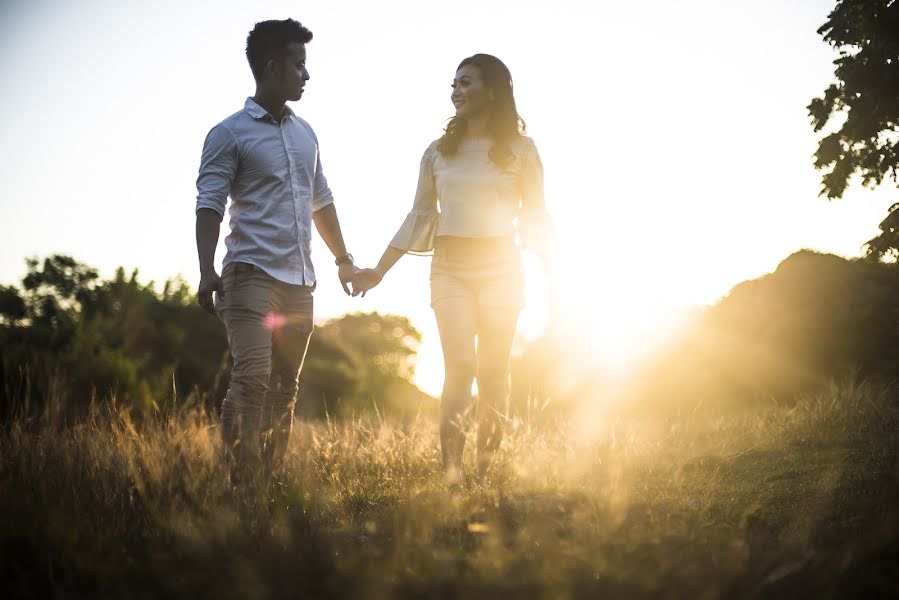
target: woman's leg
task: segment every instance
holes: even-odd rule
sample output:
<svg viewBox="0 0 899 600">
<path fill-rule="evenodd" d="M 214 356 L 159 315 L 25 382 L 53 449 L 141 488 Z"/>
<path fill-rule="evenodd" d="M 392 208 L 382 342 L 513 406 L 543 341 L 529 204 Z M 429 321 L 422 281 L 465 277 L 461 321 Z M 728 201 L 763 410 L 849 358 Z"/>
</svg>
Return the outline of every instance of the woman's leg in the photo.
<svg viewBox="0 0 899 600">
<path fill-rule="evenodd" d="M 476 372 L 475 338 L 477 325 L 476 306 L 472 297 L 451 297 L 435 301 L 433 305 L 437 321 L 445 363 L 445 377 L 441 401 L 441 419 L 440 423 L 441 443 L 444 471 L 449 484 L 460 483 L 465 434 L 461 428 L 461 421 L 464 411 L 470 406 L 472 385 Z"/>
<path fill-rule="evenodd" d="M 477 448 L 478 477 L 483 477 L 491 464 L 502 439 L 504 422 L 508 408 L 509 380 L 509 365 L 511 349 L 519 313 L 518 309 L 482 307 L 478 311 L 477 379 L 478 385 L 478 427 Z"/>
</svg>

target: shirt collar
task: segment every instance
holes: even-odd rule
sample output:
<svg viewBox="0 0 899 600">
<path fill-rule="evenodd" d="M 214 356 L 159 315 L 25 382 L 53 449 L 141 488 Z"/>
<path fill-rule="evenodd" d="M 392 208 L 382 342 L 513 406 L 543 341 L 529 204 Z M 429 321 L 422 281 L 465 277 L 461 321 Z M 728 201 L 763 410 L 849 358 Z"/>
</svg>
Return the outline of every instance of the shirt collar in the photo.
<svg viewBox="0 0 899 600">
<path fill-rule="evenodd" d="M 263 119 L 268 116 L 270 119 L 274 120 L 272 116 L 260 105 L 254 101 L 251 97 L 248 97 L 245 102 L 245 106 L 244 107 L 248 114 L 255 119 Z M 285 105 L 285 116 L 294 117 L 294 113 L 289 106 Z"/>
</svg>

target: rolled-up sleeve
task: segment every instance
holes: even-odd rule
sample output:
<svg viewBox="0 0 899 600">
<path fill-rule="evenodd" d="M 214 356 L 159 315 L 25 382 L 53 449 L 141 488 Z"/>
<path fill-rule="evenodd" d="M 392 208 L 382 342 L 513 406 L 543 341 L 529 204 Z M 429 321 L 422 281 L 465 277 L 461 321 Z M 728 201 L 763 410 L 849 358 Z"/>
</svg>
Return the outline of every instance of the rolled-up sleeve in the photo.
<svg viewBox="0 0 899 600">
<path fill-rule="evenodd" d="M 195 211 L 204 208 L 214 210 L 220 217 L 224 216 L 227 200 L 237 169 L 237 145 L 234 135 L 223 125 L 219 124 L 210 131 L 204 143 L 197 183 L 198 192 Z"/>
<path fill-rule="evenodd" d="M 519 235 L 522 245 L 525 249 L 538 250 L 547 246 L 551 241 L 553 228 L 545 207 L 543 166 L 536 146 L 530 138 L 524 138 L 525 145 L 522 159 L 520 175 L 521 199 L 521 209 L 519 215 Z"/>
<path fill-rule="evenodd" d="M 410 253 L 424 253 L 433 251 L 439 215 L 437 195 L 433 172 L 433 162 L 437 151 L 434 143 L 424 153 L 421 160 L 419 178 L 412 209 L 407 215 L 403 223 L 389 245 Z"/>
<path fill-rule="evenodd" d="M 317 147 L 315 172 L 313 186 L 313 191 L 312 208 L 313 212 L 320 210 L 333 203 L 334 199 L 323 171 L 321 159 L 321 154 L 318 148 L 318 141 L 313 132 L 313 135 Z"/>
</svg>

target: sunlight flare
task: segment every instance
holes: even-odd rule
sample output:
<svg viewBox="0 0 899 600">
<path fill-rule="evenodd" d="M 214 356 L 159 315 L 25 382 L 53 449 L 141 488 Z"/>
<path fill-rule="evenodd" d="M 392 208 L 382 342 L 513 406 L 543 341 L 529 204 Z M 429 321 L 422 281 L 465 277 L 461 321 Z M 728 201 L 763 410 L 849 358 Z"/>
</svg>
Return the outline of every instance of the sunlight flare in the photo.
<svg viewBox="0 0 899 600">
<path fill-rule="evenodd" d="M 286 323 L 286 317 L 282 314 L 274 312 L 270 312 L 264 317 L 263 322 L 265 328 L 273 331 L 282 328 Z"/>
</svg>

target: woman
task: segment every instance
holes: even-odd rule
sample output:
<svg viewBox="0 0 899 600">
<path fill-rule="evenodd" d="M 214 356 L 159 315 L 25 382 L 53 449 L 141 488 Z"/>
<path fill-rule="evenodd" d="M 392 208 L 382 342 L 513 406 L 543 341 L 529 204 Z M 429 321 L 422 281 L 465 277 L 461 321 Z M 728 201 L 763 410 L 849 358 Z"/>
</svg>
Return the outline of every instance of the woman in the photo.
<svg viewBox="0 0 899 600">
<path fill-rule="evenodd" d="M 377 285 L 404 253 L 433 253 L 431 272 L 431 304 L 435 312 L 445 361 L 445 379 L 441 399 L 440 432 L 444 471 L 451 488 L 459 484 L 465 438 L 460 419 L 471 401 L 472 381 L 478 378 L 478 418 L 477 453 L 478 477 L 484 476 L 500 443 L 508 398 L 509 358 L 518 316 L 525 298 L 521 256 L 515 240 L 517 220 L 519 237 L 525 247 L 539 247 L 548 223 L 544 207 L 542 166 L 534 142 L 523 134 L 526 126 L 517 112 L 509 69 L 498 59 L 488 54 L 477 54 L 463 60 L 456 71 L 451 98 L 456 110 L 441 138 L 424 150 L 413 208 L 374 269 L 360 270 L 354 281 L 354 294 L 363 293 Z"/>
</svg>

